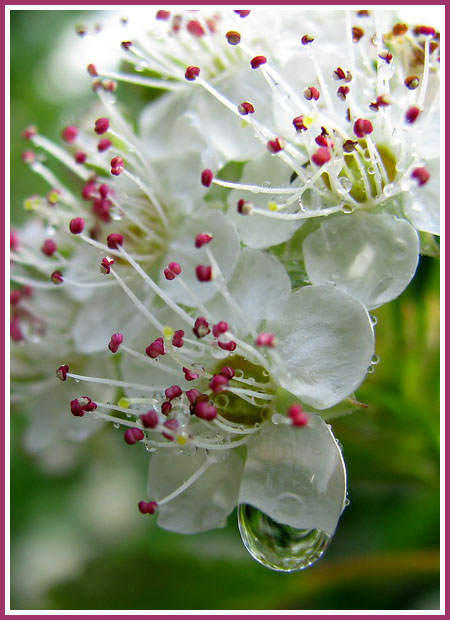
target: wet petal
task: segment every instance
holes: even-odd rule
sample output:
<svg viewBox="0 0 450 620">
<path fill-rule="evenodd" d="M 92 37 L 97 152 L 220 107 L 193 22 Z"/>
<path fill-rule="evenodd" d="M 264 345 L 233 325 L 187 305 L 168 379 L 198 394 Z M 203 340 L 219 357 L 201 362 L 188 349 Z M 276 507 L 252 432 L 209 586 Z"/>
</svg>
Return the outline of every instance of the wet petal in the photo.
<svg viewBox="0 0 450 620">
<path fill-rule="evenodd" d="M 434 159 L 427 162 L 426 167 L 430 173 L 430 178 L 427 184 L 422 187 L 417 188 L 413 194 L 406 193 L 404 201 L 404 213 L 414 226 L 418 230 L 431 233 L 436 235 L 440 234 L 440 159 Z"/>
</svg>

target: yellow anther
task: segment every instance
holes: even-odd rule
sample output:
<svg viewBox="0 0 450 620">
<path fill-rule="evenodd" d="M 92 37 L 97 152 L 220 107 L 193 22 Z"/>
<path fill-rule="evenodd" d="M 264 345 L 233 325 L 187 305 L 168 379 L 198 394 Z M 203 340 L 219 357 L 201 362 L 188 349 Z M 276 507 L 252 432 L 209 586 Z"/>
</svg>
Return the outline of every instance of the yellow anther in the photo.
<svg viewBox="0 0 450 620">
<path fill-rule="evenodd" d="M 164 326 L 163 331 L 163 335 L 165 339 L 171 339 L 174 334 L 174 329 L 169 326 Z"/>
<path fill-rule="evenodd" d="M 278 211 L 278 205 L 274 201 L 270 201 L 268 204 L 268 209 L 271 211 Z"/>
<path fill-rule="evenodd" d="M 124 397 L 121 397 L 116 405 L 122 408 L 129 408 L 130 404 L 130 400 Z"/>
<path fill-rule="evenodd" d="M 176 438 L 176 442 L 180 445 L 184 445 L 188 442 L 189 438 L 187 435 L 178 435 Z"/>
<path fill-rule="evenodd" d="M 35 209 L 39 206 L 39 202 L 37 199 L 29 198 L 24 201 L 24 209 L 27 211 L 31 211 Z"/>
<path fill-rule="evenodd" d="M 313 117 L 308 116 L 304 116 L 303 119 L 303 123 L 308 129 L 312 124 L 314 119 L 313 118 Z"/>
</svg>

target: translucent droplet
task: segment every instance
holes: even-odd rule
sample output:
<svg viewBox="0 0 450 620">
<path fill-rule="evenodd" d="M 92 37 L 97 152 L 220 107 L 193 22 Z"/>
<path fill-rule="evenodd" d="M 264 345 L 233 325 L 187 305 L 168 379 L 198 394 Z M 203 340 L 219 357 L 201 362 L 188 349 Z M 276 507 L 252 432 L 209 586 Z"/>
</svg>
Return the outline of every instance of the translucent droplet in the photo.
<svg viewBox="0 0 450 620">
<path fill-rule="evenodd" d="M 392 184 L 388 184 L 384 187 L 383 192 L 384 194 L 389 197 L 393 195 L 394 194 L 395 186 Z"/>
<path fill-rule="evenodd" d="M 116 207 L 112 207 L 109 212 L 109 214 L 113 220 L 118 221 L 122 220 L 123 216 L 124 218 L 124 214 L 123 212 L 120 208 Z"/>
<path fill-rule="evenodd" d="M 342 186 L 346 191 L 350 191 L 352 188 L 352 182 L 349 178 L 345 177 L 341 177 L 340 180 Z"/>
<path fill-rule="evenodd" d="M 272 185 L 270 180 L 267 180 L 262 183 L 262 187 L 266 188 L 270 188 L 271 186 Z"/>
<path fill-rule="evenodd" d="M 370 316 L 370 320 L 373 326 L 377 325 L 377 317 L 372 315 Z"/>
<path fill-rule="evenodd" d="M 215 400 L 215 404 L 218 408 L 222 409 L 226 408 L 229 402 L 229 400 L 227 396 L 223 394 L 219 394 L 216 398 Z"/>
<path fill-rule="evenodd" d="M 375 371 L 374 365 L 373 367 L 372 365 L 368 367 L 367 372 L 369 374 L 373 374 Z"/>
<path fill-rule="evenodd" d="M 76 378 L 75 380 L 74 378 L 75 383 L 80 383 L 81 380 Z"/>
<path fill-rule="evenodd" d="M 278 523 L 256 508 L 247 504 L 241 504 L 238 509 L 238 524 L 243 543 L 252 557 L 261 564 L 276 571 L 289 572 L 301 570 L 315 563 L 323 554 L 331 540 L 331 536 L 322 530 L 316 529 L 298 529 Z"/>
<path fill-rule="evenodd" d="M 129 418 L 133 417 L 132 416 L 132 414 L 130 413 L 126 413 L 126 417 Z"/>
<path fill-rule="evenodd" d="M 327 286 L 334 287 L 336 286 L 336 282 L 332 280 L 327 280 L 329 281 L 326 281 L 325 285 Z"/>
<path fill-rule="evenodd" d="M 371 359 L 371 364 L 374 365 L 378 364 L 380 361 L 380 356 L 376 354 L 374 354 Z"/>
<path fill-rule="evenodd" d="M 376 171 L 374 167 L 371 166 L 367 168 L 367 170 L 368 174 L 373 175 L 374 175 Z"/>
<path fill-rule="evenodd" d="M 148 452 L 155 452 L 157 448 L 155 442 L 150 440 L 146 443 L 145 448 Z"/>
<path fill-rule="evenodd" d="M 120 424 L 116 422 L 114 424 L 113 422 L 113 426 L 115 429 L 119 429 L 120 428 Z"/>
<path fill-rule="evenodd" d="M 345 204 L 341 206 L 341 211 L 346 214 L 350 214 L 354 212 L 355 211 L 355 207 L 353 205 Z"/>
<path fill-rule="evenodd" d="M 350 500 L 347 498 L 345 498 L 344 502 L 344 506 L 346 506 L 350 505 Z"/>
</svg>

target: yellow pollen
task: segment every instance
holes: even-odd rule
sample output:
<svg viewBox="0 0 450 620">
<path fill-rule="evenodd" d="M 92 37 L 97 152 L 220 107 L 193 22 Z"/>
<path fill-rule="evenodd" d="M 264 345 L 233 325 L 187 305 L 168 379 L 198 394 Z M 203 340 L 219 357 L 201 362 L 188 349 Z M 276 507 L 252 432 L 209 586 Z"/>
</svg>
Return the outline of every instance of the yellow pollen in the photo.
<svg viewBox="0 0 450 620">
<path fill-rule="evenodd" d="M 163 335 L 165 339 L 169 339 L 172 338 L 175 332 L 174 331 L 170 326 L 164 326 L 163 331 Z"/>
<path fill-rule="evenodd" d="M 180 445 L 184 445 L 188 442 L 188 438 L 189 439 L 187 435 L 180 435 L 176 437 L 176 442 Z"/>
<path fill-rule="evenodd" d="M 130 401 L 126 398 L 125 397 L 121 397 L 116 405 L 122 408 L 129 408 L 130 404 Z"/>
<path fill-rule="evenodd" d="M 271 211 L 278 211 L 278 206 L 274 201 L 270 201 L 268 204 L 268 209 Z"/>
</svg>

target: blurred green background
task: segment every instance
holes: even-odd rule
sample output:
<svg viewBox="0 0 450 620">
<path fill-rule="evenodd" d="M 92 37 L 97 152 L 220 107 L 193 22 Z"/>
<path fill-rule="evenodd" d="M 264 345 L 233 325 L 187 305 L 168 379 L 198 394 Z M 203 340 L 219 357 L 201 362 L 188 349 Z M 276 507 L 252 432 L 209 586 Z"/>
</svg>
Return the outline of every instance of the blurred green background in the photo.
<svg viewBox="0 0 450 620">
<path fill-rule="evenodd" d="M 370 407 L 333 422 L 333 430 L 343 445 L 348 471 L 350 504 L 344 512 L 333 541 L 323 559 L 307 571 L 290 575 L 273 573 L 250 559 L 240 541 L 234 513 L 225 528 L 197 536 L 182 536 L 159 530 L 152 519 L 138 514 L 136 504 L 144 495 L 148 455 L 143 450 L 127 448 L 120 434 L 110 428 L 81 446 L 66 447 L 36 459 L 22 449 L 21 433 L 27 422 L 19 413 L 12 418 L 11 472 L 11 609 L 191 610 L 195 609 L 334 610 L 439 609 L 439 266 L 436 260 L 424 256 L 415 279 L 401 298 L 374 312 L 378 320 L 376 350 L 381 359 L 356 396 Z M 13 222 L 23 221 L 22 200 L 30 194 L 46 192 L 47 188 L 19 159 L 26 146 L 20 136 L 23 127 L 35 122 L 43 133 L 57 140 L 61 126 L 73 120 L 81 106 L 94 100 L 88 84 L 67 101 L 53 95 L 48 83 L 48 56 L 58 46 L 57 37 L 43 36 L 45 32 L 63 32 L 67 25 L 83 22 L 84 13 L 72 11 L 13 11 L 11 15 L 11 205 Z"/>
</svg>

